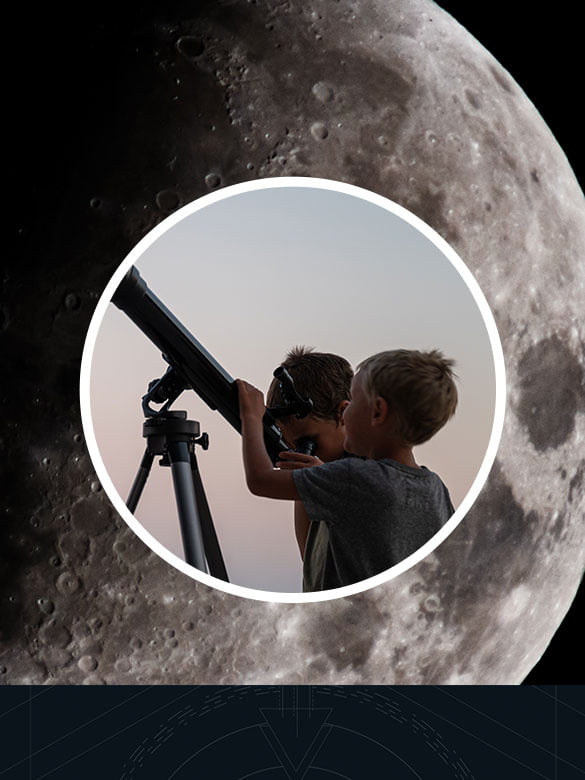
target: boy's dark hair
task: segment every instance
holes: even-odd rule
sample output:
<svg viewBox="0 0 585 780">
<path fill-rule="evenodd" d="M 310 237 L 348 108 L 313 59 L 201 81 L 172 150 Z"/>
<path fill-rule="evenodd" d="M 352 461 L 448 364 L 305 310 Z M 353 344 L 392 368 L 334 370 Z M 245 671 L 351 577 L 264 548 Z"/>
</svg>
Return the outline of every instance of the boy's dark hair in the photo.
<svg viewBox="0 0 585 780">
<path fill-rule="evenodd" d="M 312 416 L 321 419 L 338 419 L 338 409 L 341 402 L 350 399 L 350 390 L 353 377 L 353 369 L 347 360 L 335 354 L 315 352 L 313 347 L 295 346 L 290 351 L 281 365 L 287 369 L 293 379 L 295 388 L 299 394 L 309 396 L 313 402 Z M 281 395 L 278 381 L 273 379 L 267 393 L 267 407 L 282 406 L 285 400 Z"/>
<path fill-rule="evenodd" d="M 437 350 L 422 352 L 414 350 L 396 350 L 379 353 L 361 362 L 357 369 L 363 378 L 366 395 L 373 401 L 377 397 L 383 397 L 397 414 L 396 434 L 409 446 L 421 444 L 429 440 L 454 415 L 458 400 L 458 395 L 453 373 L 454 361 L 446 358 Z"/>
</svg>

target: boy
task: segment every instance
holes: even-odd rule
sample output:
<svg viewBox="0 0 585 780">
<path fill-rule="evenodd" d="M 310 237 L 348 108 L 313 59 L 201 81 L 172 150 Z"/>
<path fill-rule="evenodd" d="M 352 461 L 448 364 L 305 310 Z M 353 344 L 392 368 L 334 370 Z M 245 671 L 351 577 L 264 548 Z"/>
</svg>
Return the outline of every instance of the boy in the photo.
<svg viewBox="0 0 585 780">
<path fill-rule="evenodd" d="M 262 392 L 238 379 L 244 465 L 248 487 L 254 494 L 272 498 L 301 500 L 309 518 L 327 538 L 327 544 L 319 546 L 320 554 L 305 558 L 304 589 L 314 591 L 341 587 L 366 579 L 386 570 L 417 550 L 437 532 L 454 511 L 447 489 L 438 476 L 415 462 L 413 447 L 430 439 L 455 414 L 457 395 L 451 362 L 438 351 L 393 350 L 377 354 L 361 363 L 351 385 L 351 400 L 343 415 L 345 430 L 344 449 L 362 458 L 346 458 L 315 466 L 307 456 L 292 452 L 282 452 L 278 470 L 273 468 L 263 443 L 262 419 L 264 407 Z"/>
<path fill-rule="evenodd" d="M 300 419 L 293 415 L 279 418 L 277 422 L 286 441 L 295 448 L 303 438 L 310 438 L 315 444 L 314 458 L 307 458 L 307 465 L 318 465 L 323 462 L 329 462 L 346 456 L 344 449 L 345 429 L 343 422 L 343 413 L 349 402 L 353 370 L 346 358 L 330 353 L 315 352 L 312 348 L 297 346 L 290 351 L 281 365 L 287 369 L 293 379 L 296 391 L 301 395 L 309 396 L 313 402 L 312 414 Z M 304 561 L 310 522 L 301 501 L 295 501 L 294 512 L 295 533 L 301 557 Z M 281 394 L 278 380 L 274 379 L 267 392 L 266 405 L 270 407 L 282 406 L 285 400 Z"/>
</svg>

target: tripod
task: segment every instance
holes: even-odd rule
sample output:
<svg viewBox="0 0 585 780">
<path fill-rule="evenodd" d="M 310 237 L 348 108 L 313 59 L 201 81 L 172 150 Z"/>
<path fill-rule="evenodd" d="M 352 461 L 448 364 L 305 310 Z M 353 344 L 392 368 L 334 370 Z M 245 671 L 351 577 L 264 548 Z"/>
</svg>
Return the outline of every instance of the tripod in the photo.
<svg viewBox="0 0 585 780">
<path fill-rule="evenodd" d="M 206 451 L 209 441 L 206 433 L 200 434 L 199 422 L 188 420 L 186 411 L 171 411 L 167 409 L 152 417 L 147 417 L 143 425 L 143 435 L 147 440 L 147 446 L 126 503 L 129 510 L 134 513 L 150 472 L 154 456 L 162 456 L 159 464 L 171 469 L 186 562 L 200 570 L 225 581 L 229 581 L 198 467 L 194 446 L 198 444 Z"/>
</svg>

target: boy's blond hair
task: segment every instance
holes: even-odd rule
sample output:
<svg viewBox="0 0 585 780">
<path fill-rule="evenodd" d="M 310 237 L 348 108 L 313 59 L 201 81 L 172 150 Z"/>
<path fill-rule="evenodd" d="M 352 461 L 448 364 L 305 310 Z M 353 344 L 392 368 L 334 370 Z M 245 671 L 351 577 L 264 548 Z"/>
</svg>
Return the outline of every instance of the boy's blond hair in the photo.
<svg viewBox="0 0 585 780">
<path fill-rule="evenodd" d="M 364 381 L 364 389 L 370 400 L 381 397 L 389 403 L 397 418 L 396 433 L 405 444 L 412 446 L 424 443 L 437 433 L 455 413 L 458 397 L 453 370 L 454 360 L 446 359 L 438 349 L 425 352 L 401 349 L 378 353 L 360 363 L 357 368 Z"/>
</svg>

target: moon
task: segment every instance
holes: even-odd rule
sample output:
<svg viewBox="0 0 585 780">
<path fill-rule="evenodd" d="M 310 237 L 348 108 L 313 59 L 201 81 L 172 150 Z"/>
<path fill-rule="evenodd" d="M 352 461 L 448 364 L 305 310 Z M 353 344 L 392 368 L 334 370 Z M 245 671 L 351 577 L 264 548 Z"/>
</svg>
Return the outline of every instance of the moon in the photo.
<svg viewBox="0 0 585 780">
<path fill-rule="evenodd" d="M 52 294 L 42 297 L 33 286 L 7 280 L 19 294 L 20 307 L 4 306 L 0 326 L 15 335 L 12 347 L 26 408 L 13 410 L 9 432 L 16 443 L 6 468 L 14 489 L 5 524 L 1 675 L 9 683 L 330 684 L 515 684 L 522 681 L 541 656 L 574 599 L 584 567 L 585 423 L 583 305 L 585 301 L 585 203 L 570 165 L 541 116 L 507 71 L 455 20 L 429 0 L 375 0 L 278 4 L 226 0 L 183 7 L 182 16 L 136 23 L 123 46 L 128 65 L 104 89 L 116 111 L 107 123 L 90 105 L 68 134 L 73 150 L 85 142 L 76 127 L 92 128 L 83 175 L 74 169 L 54 185 L 64 207 L 35 224 L 23 216 L 20 231 L 24 258 L 42 248 L 48 261 L 42 272 Z M 394 580 L 352 597 L 316 604 L 276 604 L 238 598 L 194 582 L 154 556 L 117 516 L 97 481 L 83 441 L 76 391 L 83 338 L 98 295 L 129 249 L 170 212 L 205 193 L 244 180 L 280 176 L 311 176 L 356 184 L 393 200 L 423 219 L 450 243 L 475 276 L 494 313 L 506 359 L 508 406 L 498 456 L 482 492 L 454 533 L 426 559 Z"/>
</svg>

